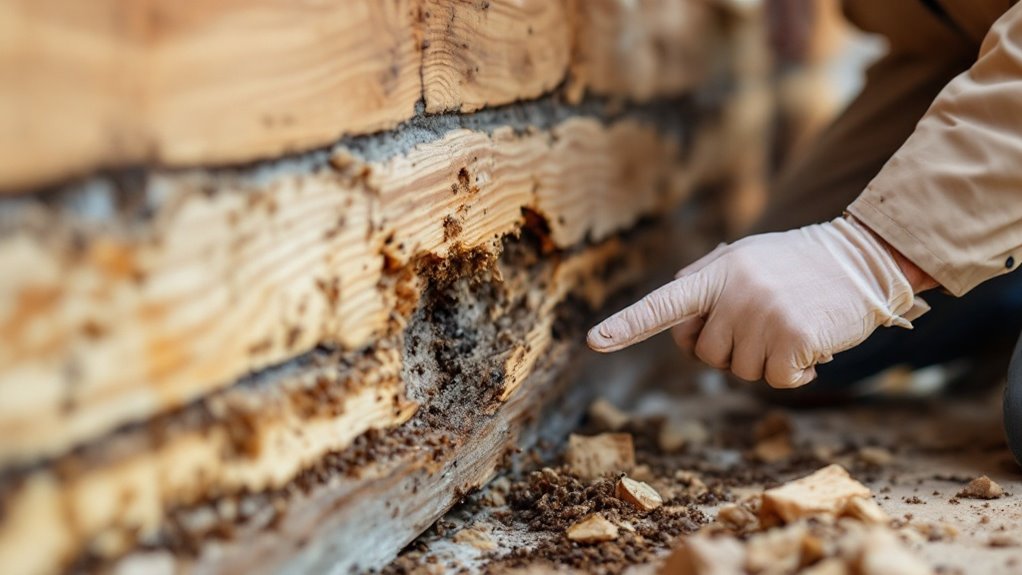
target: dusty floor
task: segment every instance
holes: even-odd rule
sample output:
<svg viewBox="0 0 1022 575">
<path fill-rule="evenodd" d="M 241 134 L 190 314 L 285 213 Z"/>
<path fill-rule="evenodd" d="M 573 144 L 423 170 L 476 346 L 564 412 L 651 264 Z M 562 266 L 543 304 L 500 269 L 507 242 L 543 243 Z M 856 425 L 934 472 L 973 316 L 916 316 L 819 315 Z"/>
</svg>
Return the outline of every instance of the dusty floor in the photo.
<svg viewBox="0 0 1022 575">
<path fill-rule="evenodd" d="M 721 504 L 809 473 L 830 463 L 839 463 L 872 489 L 876 501 L 902 527 L 921 535 L 910 546 L 939 573 L 1022 573 L 1022 474 L 1005 447 L 1000 426 L 1000 389 L 972 397 L 915 399 L 801 411 L 783 410 L 773 417 L 790 422 L 791 453 L 767 454 L 778 459 L 768 464 L 756 455 L 757 427 L 774 408 L 745 391 L 712 382 L 671 393 L 658 388 L 618 404 L 630 415 L 624 430 L 635 437 L 636 461 L 647 481 L 659 489 L 672 512 L 635 518 L 623 514 L 599 487 L 572 479 L 557 448 L 525 458 L 533 471 L 550 465 L 551 470 L 530 474 L 527 469 L 509 474 L 450 513 L 387 569 L 391 572 L 500 572 L 527 567 L 529 572 L 561 571 L 651 573 L 677 535 L 693 531 L 714 518 Z M 603 509 L 617 520 L 637 527 L 615 541 L 586 546 L 566 540 L 564 529 L 574 513 Z M 657 440 L 665 422 L 699 422 L 708 433 L 705 441 L 692 441 L 675 452 L 665 453 Z M 1007 495 L 990 501 L 955 496 L 971 479 L 985 474 L 1003 486 Z M 709 494 L 696 497 L 685 489 L 691 476 L 690 471 L 708 486 Z M 578 433 L 596 433 L 600 423 L 587 421 Z"/>
</svg>

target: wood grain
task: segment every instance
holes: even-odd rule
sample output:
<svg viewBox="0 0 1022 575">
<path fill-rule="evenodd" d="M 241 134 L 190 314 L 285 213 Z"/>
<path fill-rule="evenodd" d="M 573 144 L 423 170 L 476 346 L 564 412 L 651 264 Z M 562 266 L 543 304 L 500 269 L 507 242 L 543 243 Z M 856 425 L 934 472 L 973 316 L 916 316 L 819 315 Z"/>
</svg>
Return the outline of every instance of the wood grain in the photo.
<svg viewBox="0 0 1022 575">
<path fill-rule="evenodd" d="M 392 128 L 415 114 L 415 103 L 423 98 L 427 112 L 472 111 L 554 93 L 570 74 L 569 96 L 575 99 L 586 93 L 643 101 L 690 91 L 702 76 L 712 56 L 710 8 L 698 0 L 589 1 L 557 0 L 219 0 L 199 3 L 170 0 L 95 0 L 86 10 L 77 0 L 0 0 L 0 173 L 0 191 L 19 191 L 87 174 L 99 168 L 139 164 L 173 166 L 235 164 L 328 145 L 342 137 Z"/>
<path fill-rule="evenodd" d="M 423 15 L 425 24 L 423 58 L 423 82 L 426 111 L 432 113 L 450 111 L 472 112 L 481 108 L 534 98 L 550 91 L 562 82 L 567 72 L 571 49 L 571 24 L 567 0 L 423 0 Z"/>
<path fill-rule="evenodd" d="M 0 0 L 0 158 L 0 189 L 21 189 L 84 173 L 97 167 L 144 163 L 182 165 L 247 161 L 323 145 L 346 135 L 386 129 L 411 116 L 421 93 L 417 0 L 336 0 L 332 1 L 230 0 L 197 3 L 172 0 L 98 0 L 87 7 L 73 0 Z"/>
</svg>

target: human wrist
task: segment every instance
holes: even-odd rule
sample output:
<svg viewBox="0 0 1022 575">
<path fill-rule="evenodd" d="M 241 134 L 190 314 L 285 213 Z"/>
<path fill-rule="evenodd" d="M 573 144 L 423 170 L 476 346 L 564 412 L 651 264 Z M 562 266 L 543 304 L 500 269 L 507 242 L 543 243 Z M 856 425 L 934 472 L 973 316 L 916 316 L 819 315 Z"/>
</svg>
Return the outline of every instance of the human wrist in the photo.
<svg viewBox="0 0 1022 575">
<path fill-rule="evenodd" d="M 889 254 L 911 287 L 914 295 L 940 286 L 940 284 L 927 273 L 863 222 L 850 215 L 844 216 L 855 222 L 870 234 Z"/>
</svg>

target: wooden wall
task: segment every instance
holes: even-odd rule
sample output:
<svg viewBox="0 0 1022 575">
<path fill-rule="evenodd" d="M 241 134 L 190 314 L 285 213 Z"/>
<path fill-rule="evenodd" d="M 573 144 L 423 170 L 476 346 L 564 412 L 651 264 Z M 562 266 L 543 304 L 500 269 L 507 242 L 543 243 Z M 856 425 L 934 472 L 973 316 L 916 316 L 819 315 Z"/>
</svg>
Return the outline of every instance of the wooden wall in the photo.
<svg viewBox="0 0 1022 575">
<path fill-rule="evenodd" d="M 756 131 L 735 126 L 764 121 L 763 102 L 732 86 L 761 88 L 762 70 L 742 71 L 729 47 L 755 41 L 759 15 L 698 0 L 222 0 L 198 3 L 167 0 L 0 0 L 0 320 L 0 573 L 47 573 L 68 570 L 316 571 L 380 565 L 469 490 L 488 480 L 531 417 L 569 387 L 585 328 L 617 294 L 645 281 L 677 251 L 666 242 L 669 215 L 701 187 L 753 180 L 763 150 Z M 728 171 L 737 156 L 746 168 Z"/>
</svg>

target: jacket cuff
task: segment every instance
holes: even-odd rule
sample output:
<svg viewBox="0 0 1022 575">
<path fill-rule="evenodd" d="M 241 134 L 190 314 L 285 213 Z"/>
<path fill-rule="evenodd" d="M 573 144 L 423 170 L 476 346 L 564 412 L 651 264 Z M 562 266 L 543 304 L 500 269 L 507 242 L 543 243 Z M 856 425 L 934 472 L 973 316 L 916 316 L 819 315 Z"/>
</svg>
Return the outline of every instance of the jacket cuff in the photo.
<svg viewBox="0 0 1022 575">
<path fill-rule="evenodd" d="M 957 297 L 969 291 L 975 285 L 970 285 L 946 260 L 932 250 L 909 229 L 880 208 L 877 204 L 872 202 L 867 192 L 862 194 L 847 208 L 848 212 L 868 227 L 880 237 L 935 280 L 945 289 Z"/>
</svg>

